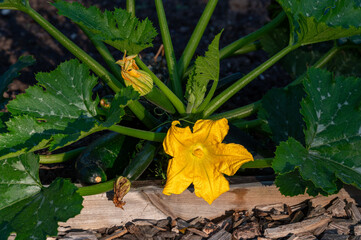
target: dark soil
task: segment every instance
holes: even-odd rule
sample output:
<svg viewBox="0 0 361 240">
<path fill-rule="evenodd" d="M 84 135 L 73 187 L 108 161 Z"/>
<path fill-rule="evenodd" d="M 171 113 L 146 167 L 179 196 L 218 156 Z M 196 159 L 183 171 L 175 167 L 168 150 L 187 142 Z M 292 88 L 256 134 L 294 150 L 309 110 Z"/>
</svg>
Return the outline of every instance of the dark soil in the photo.
<svg viewBox="0 0 361 240">
<path fill-rule="evenodd" d="M 42 71 L 51 71 L 60 63 L 74 57 L 35 22 L 25 14 L 17 11 L 0 10 L 0 73 L 2 73 L 22 55 L 33 55 L 37 60 L 36 64 L 23 72 L 19 79 L 25 83 L 34 84 L 34 73 Z M 267 8 L 271 0 L 224 0 L 219 2 L 201 41 L 196 54 L 203 55 L 214 36 L 224 29 L 220 43 L 221 48 L 243 36 L 256 30 L 270 20 Z M 164 5 L 177 59 L 179 58 L 206 4 L 206 0 L 189 1 L 175 0 L 165 0 Z M 104 63 L 95 49 L 79 28 L 64 17 L 57 14 L 57 10 L 48 1 L 40 0 L 30 0 L 31 5 L 46 19 L 53 24 L 63 33 L 98 61 Z M 279 66 L 275 66 L 262 75 L 229 101 L 229 108 L 238 107 L 257 100 L 271 87 L 284 86 L 289 79 Z M 222 62 L 221 69 L 221 77 L 236 73 L 246 74 L 266 60 L 268 55 L 262 51 L 258 51 L 227 60 Z M 154 4 L 152 0 L 137 1 L 136 15 L 141 19 L 148 17 L 158 30 L 158 23 Z M 103 10 L 118 7 L 125 8 L 125 0 L 104 1 L 86 0 L 78 0 L 86 6 L 95 5 Z M 159 33 L 154 42 L 154 47 L 144 50 L 140 55 L 150 54 L 154 56 L 162 43 Z M 122 54 L 114 49 L 110 49 L 117 59 L 121 58 Z"/>
</svg>

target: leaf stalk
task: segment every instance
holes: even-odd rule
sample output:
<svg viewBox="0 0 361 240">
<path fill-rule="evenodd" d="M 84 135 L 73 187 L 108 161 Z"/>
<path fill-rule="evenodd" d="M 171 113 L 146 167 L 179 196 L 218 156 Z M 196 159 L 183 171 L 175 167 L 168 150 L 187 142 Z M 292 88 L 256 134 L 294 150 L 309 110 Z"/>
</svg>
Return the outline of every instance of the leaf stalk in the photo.
<svg viewBox="0 0 361 240">
<path fill-rule="evenodd" d="M 237 81 L 213 99 L 208 105 L 203 113 L 203 118 L 207 118 L 210 115 L 221 106 L 229 99 L 245 86 L 266 70 L 272 66 L 287 54 L 298 47 L 300 45 L 289 45 L 279 52 L 255 69 Z"/>
<path fill-rule="evenodd" d="M 178 74 L 181 80 L 183 77 L 184 73 L 188 66 L 202 37 L 206 27 L 211 17 L 218 2 L 218 0 L 209 0 L 196 26 L 188 42 L 178 63 Z"/>
<path fill-rule="evenodd" d="M 158 17 L 159 25 L 161 33 L 167 64 L 168 69 L 170 78 L 171 80 L 172 88 L 174 92 L 178 98 L 182 98 L 183 96 L 183 92 L 180 78 L 178 74 L 177 68 L 176 59 L 171 38 L 164 9 L 163 5 L 162 0 L 155 0 L 156 9 Z"/>
</svg>

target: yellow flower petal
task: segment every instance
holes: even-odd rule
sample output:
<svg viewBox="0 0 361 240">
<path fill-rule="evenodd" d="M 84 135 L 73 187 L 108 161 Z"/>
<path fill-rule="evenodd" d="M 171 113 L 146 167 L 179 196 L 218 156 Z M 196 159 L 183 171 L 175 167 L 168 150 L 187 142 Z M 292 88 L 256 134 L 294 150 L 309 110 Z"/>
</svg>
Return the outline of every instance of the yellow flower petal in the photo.
<svg viewBox="0 0 361 240">
<path fill-rule="evenodd" d="M 200 137 L 199 141 L 206 142 L 209 144 L 214 144 L 222 142 L 226 135 L 227 135 L 229 128 L 227 119 L 224 118 L 216 121 L 208 120 L 198 120 L 195 124 L 193 128 L 193 133 L 194 137 Z"/>
<path fill-rule="evenodd" d="M 195 177 L 193 182 L 196 196 L 201 197 L 210 204 L 223 193 L 229 191 L 229 183 L 221 173 L 213 166 L 209 162 L 198 167 L 197 177 Z"/>
<path fill-rule="evenodd" d="M 215 151 L 211 153 L 214 154 L 214 159 L 217 159 L 217 167 L 220 172 L 230 176 L 234 175 L 243 164 L 250 161 L 253 161 L 253 157 L 251 153 L 247 152 L 249 151 L 241 145 L 232 143 L 227 144 L 221 143 L 222 144 L 218 144 L 217 148 L 211 148 Z"/>
<path fill-rule="evenodd" d="M 182 152 L 186 149 L 188 145 L 187 143 L 191 140 L 192 136 L 192 133 L 189 127 L 184 128 L 176 127 L 181 123 L 178 121 L 174 121 L 173 120 L 172 125 L 168 131 L 166 136 L 163 142 L 163 147 L 165 152 L 169 155 L 173 157 L 175 157 L 178 153 L 182 156 Z"/>
<path fill-rule="evenodd" d="M 180 121 L 174 121 L 165 138 L 163 145 L 165 152 L 173 157 L 169 163 L 167 173 L 167 182 L 165 187 L 163 193 L 167 195 L 173 194 L 180 194 L 193 182 L 196 196 L 201 197 L 210 204 L 223 193 L 229 190 L 229 184 L 222 173 L 233 176 L 243 163 L 254 160 L 252 156 L 243 146 L 236 144 L 227 144 L 221 143 L 229 131 L 228 121 L 225 119 L 215 121 L 209 120 L 198 120 L 193 127 L 193 133 L 189 127 L 182 128 L 177 126 Z"/>
<path fill-rule="evenodd" d="M 191 162 L 188 161 L 184 158 L 177 158 L 177 160 L 176 161 L 174 158 L 169 161 L 167 172 L 167 181 L 165 186 L 163 190 L 163 193 L 167 195 L 174 194 L 179 194 L 186 190 L 193 181 L 194 173 L 194 167 L 193 167 Z"/>
</svg>

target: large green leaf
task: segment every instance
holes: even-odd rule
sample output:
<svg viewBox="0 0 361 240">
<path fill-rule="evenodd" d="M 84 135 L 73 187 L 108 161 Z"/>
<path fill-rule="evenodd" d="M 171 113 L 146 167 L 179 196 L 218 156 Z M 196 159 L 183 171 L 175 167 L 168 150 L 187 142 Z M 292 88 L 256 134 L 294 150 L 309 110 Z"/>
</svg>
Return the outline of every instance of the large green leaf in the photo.
<svg viewBox="0 0 361 240">
<path fill-rule="evenodd" d="M 304 126 L 302 116 L 300 113 L 300 100 L 304 97 L 305 93 L 300 85 L 295 86 L 284 89 L 280 89 L 276 88 L 272 89 L 266 93 L 262 99 L 262 108 L 259 113 L 259 118 L 266 120 L 271 131 L 273 140 L 277 144 L 288 139 L 288 137 L 292 137 L 302 142 L 304 138 L 303 128 Z"/>
<path fill-rule="evenodd" d="M 151 22 L 147 18 L 143 21 L 139 21 L 136 17 L 132 17 L 130 13 L 122 9 L 114 9 L 114 11 L 110 11 L 106 10 L 103 14 L 97 7 L 94 6 L 87 8 L 76 2 L 72 3 L 61 1 L 56 1 L 53 5 L 59 10 L 59 14 L 66 16 L 76 23 L 90 31 L 95 39 L 103 41 L 121 51 L 126 50 L 128 55 L 136 54 L 144 49 L 152 46 L 152 41 L 157 34 Z"/>
<path fill-rule="evenodd" d="M 18 155 L 26 151 L 34 151 L 49 146 L 53 149 L 69 144 L 91 133 L 100 129 L 98 121 L 94 118 L 96 115 L 96 109 L 98 102 L 98 98 L 92 100 L 92 90 L 98 80 L 89 74 L 89 70 L 86 65 L 80 63 L 76 60 L 70 60 L 59 65 L 57 69 L 49 73 L 40 73 L 35 76 L 39 83 L 35 86 L 29 87 L 24 94 L 18 95 L 16 99 L 12 101 L 8 104 L 8 108 L 13 116 L 6 124 L 8 133 L 0 134 L 0 157 L 4 158 Z"/>
<path fill-rule="evenodd" d="M 310 69 L 308 72 L 308 77 L 304 84 L 305 89 L 307 96 L 301 103 L 301 112 L 306 123 L 305 138 L 306 147 L 291 137 L 288 141 L 280 144 L 276 151 L 276 156 L 273 163 L 273 167 L 276 173 L 281 174 L 290 173 L 298 169 L 302 177 L 306 182 L 311 180 L 315 187 L 321 189 L 326 194 L 331 194 L 339 191 L 339 179 L 344 183 L 361 188 L 361 113 L 360 109 L 361 91 L 361 79 L 357 78 L 333 77 L 332 73 L 318 69 Z"/>
<path fill-rule="evenodd" d="M 191 112 L 191 110 L 197 108 L 203 101 L 207 88 L 208 83 L 212 80 L 218 83 L 219 77 L 220 66 L 219 47 L 219 42 L 221 34 L 222 33 L 218 33 L 215 37 L 211 44 L 209 45 L 208 50 L 203 57 L 198 57 L 195 62 L 195 69 L 193 73 L 189 76 L 186 88 L 186 92 L 185 96 L 188 101 L 187 112 Z"/>
<path fill-rule="evenodd" d="M 302 45 L 331 40 L 361 34 L 361 7 L 359 1 L 355 0 L 345 0 L 341 1 L 329 0 L 320 0 L 316 1 L 312 0 L 277 0 L 281 5 L 288 16 L 291 27 L 291 38 L 294 43 L 298 43 Z"/>
<path fill-rule="evenodd" d="M 50 186 L 46 188 L 41 185 L 38 174 L 39 162 L 38 156 L 31 153 L 3 160 L 0 169 L 0 240 L 6 240 L 8 236 L 11 232 L 16 232 L 16 239 L 46 239 L 46 236 L 57 236 L 58 221 L 64 222 L 78 214 L 82 208 L 82 197 L 76 192 L 77 188 L 67 180 L 61 179 L 56 179 Z"/>
<path fill-rule="evenodd" d="M 278 175 L 275 181 L 275 183 L 279 188 L 280 192 L 287 196 L 293 196 L 303 194 L 305 193 L 305 189 L 307 189 L 307 193 L 311 196 L 317 196 L 318 194 L 327 195 L 327 193 L 320 188 L 316 188 L 312 181 L 307 181 L 302 178 L 300 174 L 298 168 L 294 171 L 283 174 Z M 338 184 L 338 190 L 341 189 L 342 185 L 343 184 Z"/>
<path fill-rule="evenodd" d="M 39 166 L 38 161 L 38 157 L 32 153 L 27 155 L 21 155 L 17 157 L 3 160 L 1 163 L 0 172 L 0 210 L 1 210 L 14 204 L 17 202 L 30 197 L 34 195 L 40 191 L 42 186 L 39 179 L 38 170 Z"/>
</svg>

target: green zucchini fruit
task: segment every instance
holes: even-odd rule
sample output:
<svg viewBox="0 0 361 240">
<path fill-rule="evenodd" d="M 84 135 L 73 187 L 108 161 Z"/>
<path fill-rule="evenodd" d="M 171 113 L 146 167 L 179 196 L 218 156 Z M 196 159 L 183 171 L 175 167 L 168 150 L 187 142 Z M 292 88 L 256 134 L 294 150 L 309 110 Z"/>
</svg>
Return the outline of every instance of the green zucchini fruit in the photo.
<svg viewBox="0 0 361 240">
<path fill-rule="evenodd" d="M 112 167 L 121 149 L 124 142 L 125 136 L 114 132 L 112 132 L 102 136 L 88 145 L 82 153 L 77 159 L 75 168 L 76 167 L 78 174 L 79 180 L 83 183 L 97 183 L 102 182 L 107 180 L 107 176 L 105 170 Z"/>
<path fill-rule="evenodd" d="M 152 161 L 154 157 L 155 153 L 157 149 L 156 144 L 148 141 L 144 144 L 143 148 L 135 155 L 135 156 L 130 162 L 121 175 L 125 177 L 131 181 L 133 181 L 139 178 L 144 171 L 145 171 Z"/>
</svg>

